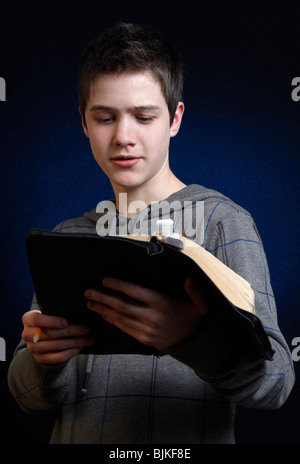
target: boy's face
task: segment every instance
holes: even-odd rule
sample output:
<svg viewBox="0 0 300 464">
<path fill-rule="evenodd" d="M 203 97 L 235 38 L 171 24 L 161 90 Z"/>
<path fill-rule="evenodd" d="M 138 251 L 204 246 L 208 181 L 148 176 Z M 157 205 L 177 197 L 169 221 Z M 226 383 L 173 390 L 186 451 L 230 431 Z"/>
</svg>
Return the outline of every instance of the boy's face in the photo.
<svg viewBox="0 0 300 464">
<path fill-rule="evenodd" d="M 176 135 L 179 129 L 183 112 L 183 103 L 179 104 L 172 124 L 170 127 L 170 117 L 167 105 L 159 84 L 150 72 L 144 72 L 104 75 L 99 76 L 91 88 L 91 94 L 86 107 L 84 129 L 85 134 L 89 138 L 93 154 L 98 164 L 109 178 L 116 193 L 122 191 L 143 186 L 151 188 L 152 182 L 165 182 L 169 170 L 168 155 L 170 138 Z"/>
</svg>

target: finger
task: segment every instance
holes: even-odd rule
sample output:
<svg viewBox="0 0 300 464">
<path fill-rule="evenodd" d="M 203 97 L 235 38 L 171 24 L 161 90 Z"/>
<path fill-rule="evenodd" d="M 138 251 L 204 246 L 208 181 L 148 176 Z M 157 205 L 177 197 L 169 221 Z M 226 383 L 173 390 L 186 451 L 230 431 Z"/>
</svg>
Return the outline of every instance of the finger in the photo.
<svg viewBox="0 0 300 464">
<path fill-rule="evenodd" d="M 84 296 L 89 300 L 88 305 L 92 310 L 92 306 L 94 307 L 96 306 L 91 303 L 97 303 L 107 305 L 109 306 L 114 304 L 113 303 L 117 298 L 121 297 L 115 294 L 106 293 L 98 290 L 93 289 L 89 289 L 84 292 Z"/>
<path fill-rule="evenodd" d="M 120 315 L 129 317 L 134 317 L 138 318 L 142 317 L 144 312 L 145 312 L 145 308 L 138 307 L 138 305 L 133 302 L 125 302 L 124 298 L 112 297 L 107 298 L 103 297 L 103 303 L 96 301 L 89 301 L 86 306 L 91 310 L 99 314 L 106 320 L 109 322 L 113 322 L 111 320 L 115 313 Z"/>
<path fill-rule="evenodd" d="M 77 325 L 73 324 L 66 327 L 67 328 L 58 329 L 46 328 L 42 328 L 37 342 L 48 339 L 55 339 L 59 338 L 72 337 L 83 336 L 89 333 L 89 327 L 84 325 Z M 34 340 L 34 337 L 36 333 L 36 328 L 30 326 L 25 328 L 22 334 L 22 338 L 27 344 Z"/>
<path fill-rule="evenodd" d="M 63 328 L 68 325 L 68 321 L 63 318 L 55 316 L 51 316 L 43 314 L 38 310 L 33 310 L 24 314 L 22 319 L 24 327 L 26 326 L 37 327 L 41 327 L 57 329 Z"/>
<path fill-rule="evenodd" d="M 143 322 L 151 325 L 153 316 L 153 309 L 149 306 L 142 302 L 140 302 L 131 298 L 126 295 L 123 296 L 107 294 L 93 290 L 93 300 L 88 301 L 87 306 L 90 309 L 99 314 L 106 320 L 112 324 L 112 318 L 115 318 L 119 314 L 122 319 L 126 317 L 139 319 Z"/>
<path fill-rule="evenodd" d="M 42 330 L 42 334 L 40 338 L 41 339 L 49 338 L 53 339 L 62 338 L 73 337 L 77 337 L 86 335 L 90 332 L 90 328 L 87 325 L 71 324 L 66 327 L 67 328 L 58 329 L 46 328 Z"/>
<path fill-rule="evenodd" d="M 154 346 L 154 333 L 153 328 L 151 324 L 144 323 L 141 319 L 137 318 L 116 310 L 110 308 L 103 311 L 103 317 L 106 321 L 135 338 L 142 343 L 146 345 L 150 345 Z"/>
<path fill-rule="evenodd" d="M 125 294 L 127 296 L 150 306 L 158 306 L 162 299 L 162 295 L 159 291 L 144 287 L 134 283 L 110 277 L 105 277 L 102 282 L 105 287 Z"/>
<path fill-rule="evenodd" d="M 33 323 L 35 319 L 35 314 L 41 314 L 41 311 L 39 310 L 31 310 L 22 315 L 22 322 L 24 327 L 27 325 L 34 325 Z"/>
<path fill-rule="evenodd" d="M 36 344 L 30 343 L 27 344 L 29 351 L 36 355 L 41 355 L 46 353 L 62 351 L 70 349 L 81 349 L 85 346 L 92 344 L 94 341 L 94 337 L 90 336 L 84 336 L 82 337 L 65 338 L 53 339 L 49 339 L 38 341 L 40 342 Z"/>
<path fill-rule="evenodd" d="M 128 304 L 121 297 L 120 301 L 116 301 L 110 302 L 114 307 L 93 301 L 88 301 L 88 307 L 101 315 L 103 319 L 136 338 L 146 344 L 148 343 L 148 335 L 152 335 L 153 331 L 157 331 L 161 325 L 161 320 L 163 317 L 160 310 L 155 309 L 135 303 Z"/>
</svg>

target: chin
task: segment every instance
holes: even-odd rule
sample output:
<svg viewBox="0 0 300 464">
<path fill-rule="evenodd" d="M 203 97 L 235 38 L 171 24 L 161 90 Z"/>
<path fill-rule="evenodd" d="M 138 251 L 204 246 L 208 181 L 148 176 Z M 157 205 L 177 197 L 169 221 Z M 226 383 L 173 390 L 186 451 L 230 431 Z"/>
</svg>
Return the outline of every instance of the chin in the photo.
<svg viewBox="0 0 300 464">
<path fill-rule="evenodd" d="M 144 183 L 143 180 L 139 179 L 141 180 L 130 178 L 124 178 L 122 179 L 115 179 L 113 182 L 114 184 L 120 188 L 131 189 L 137 188 L 143 184 Z"/>
</svg>

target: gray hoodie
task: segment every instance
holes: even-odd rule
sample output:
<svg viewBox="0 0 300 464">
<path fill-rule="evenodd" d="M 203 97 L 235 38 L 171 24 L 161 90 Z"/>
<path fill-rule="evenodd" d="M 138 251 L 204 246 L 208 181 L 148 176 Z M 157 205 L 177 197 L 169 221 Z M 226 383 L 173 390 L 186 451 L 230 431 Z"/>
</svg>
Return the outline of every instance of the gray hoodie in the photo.
<svg viewBox="0 0 300 464">
<path fill-rule="evenodd" d="M 165 204 L 156 203 L 145 209 L 130 220 L 104 208 L 108 203 L 100 203 L 97 208 L 82 217 L 65 221 L 55 228 L 62 232 L 77 232 L 96 233 L 96 226 L 110 234 L 128 227 L 130 232 L 138 229 L 142 234 L 153 230 L 153 221 L 171 216 L 174 222 L 175 230 L 193 239 L 250 283 L 255 293 L 255 310 L 267 333 L 275 354 L 271 361 L 258 359 L 228 323 L 209 314 L 193 339 L 169 348 L 162 357 L 137 355 L 78 355 L 65 364 L 48 366 L 37 363 L 22 340 L 16 349 L 8 374 L 9 386 L 19 405 L 26 411 L 31 413 L 44 411 L 59 407 L 51 443 L 165 444 L 234 443 L 234 418 L 236 405 L 247 407 L 275 409 L 284 404 L 294 384 L 294 370 L 287 344 L 278 326 L 275 303 L 270 281 L 267 263 L 262 243 L 253 220 L 248 212 L 221 194 L 198 185 L 191 185 L 170 196 Z M 35 298 L 31 309 L 36 308 Z M 172 203 L 172 210 L 166 207 Z"/>
</svg>

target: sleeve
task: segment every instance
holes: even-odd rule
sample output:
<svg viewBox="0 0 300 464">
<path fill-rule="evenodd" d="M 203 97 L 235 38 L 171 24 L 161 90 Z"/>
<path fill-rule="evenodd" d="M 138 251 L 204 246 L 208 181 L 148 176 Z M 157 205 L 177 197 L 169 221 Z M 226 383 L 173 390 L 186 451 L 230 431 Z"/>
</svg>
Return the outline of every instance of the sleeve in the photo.
<svg viewBox="0 0 300 464">
<path fill-rule="evenodd" d="M 21 341 L 16 349 L 8 371 L 8 385 L 11 392 L 23 410 L 27 412 L 31 413 L 49 410 L 59 405 L 63 401 L 69 390 L 70 383 L 74 384 L 77 374 L 76 357 L 65 363 L 51 366 L 38 363 L 33 356 L 28 350 L 25 342 Z M 92 228 L 86 218 L 82 217 L 62 222 L 56 226 L 53 230 L 60 231 L 76 231 L 80 227 L 89 230 Z M 35 310 L 40 309 L 35 294 L 34 294 L 30 310 Z"/>
<path fill-rule="evenodd" d="M 41 364 L 37 362 L 33 356 L 28 350 L 24 341 L 21 341 L 16 349 L 8 371 L 8 385 L 11 392 L 20 406 L 25 412 L 34 413 L 49 410 L 59 405 L 63 400 L 68 389 L 68 385 L 72 369 L 72 362 L 64 363 L 51 366 Z"/>
<path fill-rule="evenodd" d="M 219 259 L 250 283 L 255 293 L 255 312 L 260 319 L 268 336 L 275 353 L 271 361 L 262 360 L 255 356 L 243 341 L 239 339 L 239 335 L 223 317 L 218 318 L 211 311 L 195 338 L 184 343 L 179 344 L 168 349 L 168 354 L 193 368 L 197 375 L 209 383 L 220 395 L 237 404 L 248 407 L 275 409 L 284 404 L 292 389 L 294 382 L 294 370 L 290 352 L 278 325 L 276 307 L 270 281 L 268 266 L 262 243 L 255 225 L 250 215 L 237 211 L 227 211 L 222 218 L 208 225 L 205 247 Z M 238 344 L 239 350 L 235 350 Z"/>
</svg>

